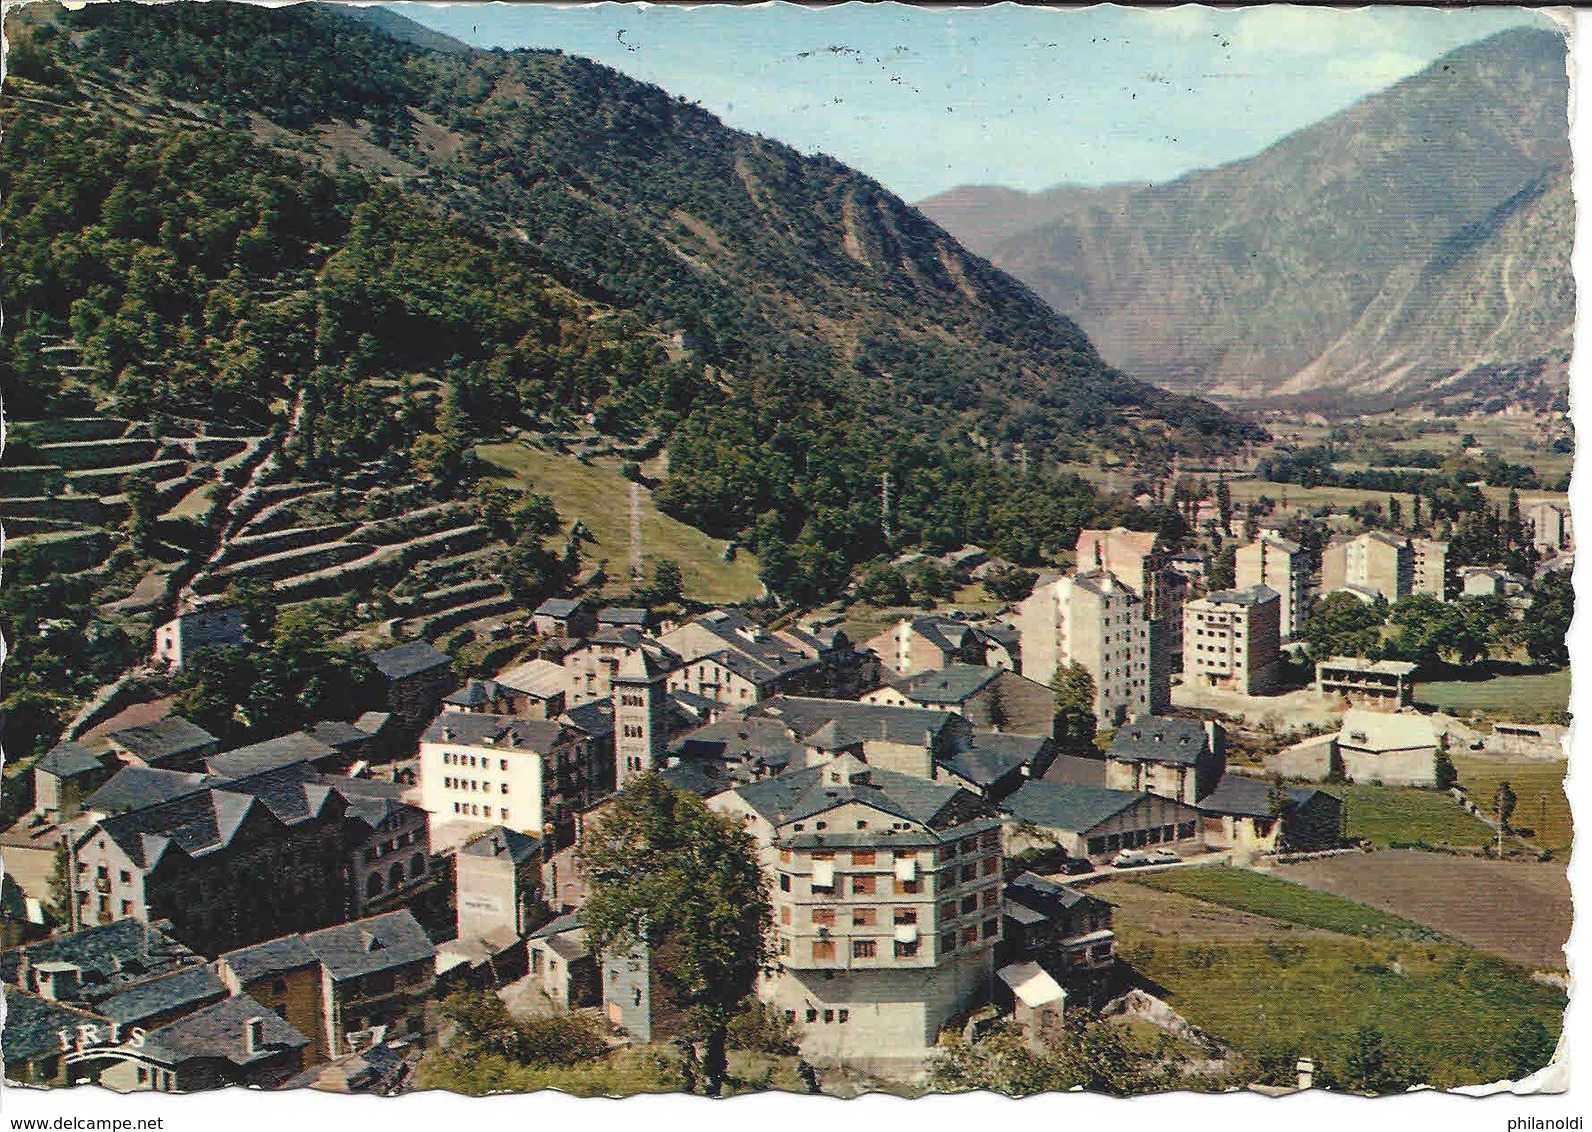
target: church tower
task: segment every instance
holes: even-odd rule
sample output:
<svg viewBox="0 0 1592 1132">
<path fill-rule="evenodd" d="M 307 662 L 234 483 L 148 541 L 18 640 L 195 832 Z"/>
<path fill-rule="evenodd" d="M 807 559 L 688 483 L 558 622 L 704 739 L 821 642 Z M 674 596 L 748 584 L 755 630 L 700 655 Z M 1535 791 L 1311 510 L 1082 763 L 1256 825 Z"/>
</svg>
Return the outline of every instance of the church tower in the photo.
<svg viewBox="0 0 1592 1132">
<path fill-rule="evenodd" d="M 662 764 L 667 743 L 667 669 L 660 659 L 652 656 L 643 648 L 628 649 L 615 670 L 612 680 L 615 728 L 616 789 L 622 789 L 630 779 Z"/>
</svg>

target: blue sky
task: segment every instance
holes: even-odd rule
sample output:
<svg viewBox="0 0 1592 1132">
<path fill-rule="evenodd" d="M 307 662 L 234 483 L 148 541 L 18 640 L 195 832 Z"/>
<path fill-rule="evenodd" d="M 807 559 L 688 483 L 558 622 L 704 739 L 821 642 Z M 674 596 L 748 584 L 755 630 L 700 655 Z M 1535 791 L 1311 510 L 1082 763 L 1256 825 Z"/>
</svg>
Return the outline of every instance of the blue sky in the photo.
<svg viewBox="0 0 1592 1132">
<path fill-rule="evenodd" d="M 732 126 L 773 136 L 804 151 L 823 151 L 875 177 L 909 201 L 964 183 L 1001 184 L 1033 191 L 1059 183 L 1098 184 L 1129 180 L 1163 180 L 1253 154 L 1277 139 L 1425 67 L 1444 52 L 1513 25 L 1551 26 L 1546 18 L 1520 9 L 1311 9 L 1283 6 L 1228 10 L 1193 7 L 1147 10 L 1108 5 L 1068 10 L 999 5 L 966 9 L 849 4 L 818 9 L 776 2 L 752 7 L 669 7 L 605 3 L 579 7 L 394 3 L 391 9 L 478 47 L 557 47 L 604 63 L 705 105 Z"/>
</svg>

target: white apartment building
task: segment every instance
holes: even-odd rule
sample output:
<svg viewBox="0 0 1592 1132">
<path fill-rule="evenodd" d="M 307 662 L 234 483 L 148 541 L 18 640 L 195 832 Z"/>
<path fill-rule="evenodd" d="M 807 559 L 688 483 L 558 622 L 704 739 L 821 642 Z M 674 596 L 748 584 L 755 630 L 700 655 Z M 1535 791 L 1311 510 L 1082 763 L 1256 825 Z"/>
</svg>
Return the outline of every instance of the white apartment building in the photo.
<svg viewBox="0 0 1592 1132">
<path fill-rule="evenodd" d="M 1128 717 L 1164 709 L 1169 694 L 1163 686 L 1166 665 L 1153 665 L 1151 628 L 1143 598 L 1107 569 L 1042 581 L 1018 607 L 1017 626 L 1021 635 L 1022 674 L 1047 685 L 1061 664 L 1075 661 L 1092 673 L 1097 689 L 1096 714 L 1103 726 L 1115 726 Z"/>
</svg>

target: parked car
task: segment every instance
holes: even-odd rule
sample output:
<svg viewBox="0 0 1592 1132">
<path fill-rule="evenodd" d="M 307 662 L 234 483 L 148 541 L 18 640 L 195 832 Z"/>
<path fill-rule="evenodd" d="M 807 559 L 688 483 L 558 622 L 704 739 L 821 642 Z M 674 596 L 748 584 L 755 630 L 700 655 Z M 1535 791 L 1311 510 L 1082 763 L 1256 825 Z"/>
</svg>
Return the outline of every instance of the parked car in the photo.
<svg viewBox="0 0 1592 1132">
<path fill-rule="evenodd" d="M 1149 850 L 1146 854 L 1150 864 L 1179 864 L 1182 858 L 1174 851 L 1163 849 Z"/>
<path fill-rule="evenodd" d="M 1148 854 L 1140 850 L 1123 850 L 1112 859 L 1111 863 L 1114 868 L 1128 868 L 1145 866 L 1152 863 Z"/>
<path fill-rule="evenodd" d="M 1071 876 L 1090 873 L 1094 871 L 1094 866 L 1089 860 L 1082 858 L 1068 858 L 1061 862 L 1058 871 L 1062 874 Z"/>
</svg>

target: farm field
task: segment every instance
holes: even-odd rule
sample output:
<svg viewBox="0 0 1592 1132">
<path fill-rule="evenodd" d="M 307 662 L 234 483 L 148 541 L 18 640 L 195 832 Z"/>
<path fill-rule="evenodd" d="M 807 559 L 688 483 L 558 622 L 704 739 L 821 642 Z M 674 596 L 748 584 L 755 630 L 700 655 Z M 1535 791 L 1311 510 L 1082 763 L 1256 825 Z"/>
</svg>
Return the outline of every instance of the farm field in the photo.
<svg viewBox="0 0 1592 1132">
<path fill-rule="evenodd" d="M 1572 914 L 1571 894 L 1564 864 L 1506 861 L 1404 850 L 1393 850 L 1371 854 L 1342 856 L 1277 866 L 1277 874 L 1286 880 L 1383 910 L 1394 910 L 1425 926 L 1484 951 L 1534 969 L 1565 970 L 1564 944 L 1569 936 Z"/>
<path fill-rule="evenodd" d="M 1532 830 L 1531 843 L 1542 848 L 1567 851 L 1572 843 L 1572 817 L 1564 786 L 1568 765 L 1565 760 L 1527 761 L 1460 751 L 1451 756 L 1459 775 L 1459 783 L 1481 807 L 1487 808 L 1501 781 L 1509 781 L 1518 801 L 1511 825 Z"/>
<path fill-rule="evenodd" d="M 1493 830 L 1464 811 L 1449 795 L 1435 790 L 1353 784 L 1334 784 L 1329 790 L 1345 798 L 1346 836 L 1352 839 L 1366 838 L 1379 848 L 1386 848 L 1393 842 L 1420 842 L 1464 848 L 1477 848 L 1493 839 Z"/>
<path fill-rule="evenodd" d="M 1185 870 L 1206 875 L 1233 872 L 1237 879 L 1204 880 L 1222 886 L 1221 897 L 1272 910 L 1269 916 L 1158 887 L 1170 874 L 1101 883 L 1090 890 L 1118 905 L 1116 925 L 1120 953 L 1146 977 L 1164 988 L 1168 1002 L 1189 1021 L 1247 1054 L 1307 1054 L 1328 1068 L 1340 1063 L 1358 1028 L 1369 1023 L 1379 1028 L 1398 1057 L 1419 1067 L 1424 1078 L 1439 1088 L 1498 1079 L 1507 1071 L 1503 1050 L 1511 1032 L 1525 1020 L 1536 1020 L 1556 1036 L 1562 1024 L 1564 992 L 1533 980 L 1525 969 L 1423 930 L 1421 939 L 1404 937 L 1409 921 L 1324 893 L 1297 894 L 1303 887 L 1243 870 Z M 1314 923 L 1362 924 L 1370 936 L 1329 931 Z M 1315 923 L 1292 921 L 1295 914 Z"/>
<path fill-rule="evenodd" d="M 1495 675 L 1488 679 L 1421 682 L 1416 684 L 1416 698 L 1422 709 L 1439 710 L 1463 719 L 1478 713 L 1519 722 L 1545 722 L 1551 715 L 1567 712 L 1570 692 L 1570 672 L 1568 668 L 1545 672 Z"/>
<path fill-rule="evenodd" d="M 493 468 L 493 478 L 552 497 L 566 525 L 580 519 L 598 540 L 583 551 L 588 562 L 608 559 L 609 592 L 618 593 L 628 590 L 630 482 L 620 474 L 618 461 L 601 457 L 585 464 L 572 457 L 513 443 L 479 445 L 476 453 Z M 649 566 L 659 558 L 673 558 L 681 564 L 686 595 L 711 604 L 755 599 L 762 593 L 756 558 L 743 550 L 732 563 L 723 560 L 726 543 L 662 514 L 653 506 L 649 490 L 641 489 L 644 559 Z"/>
</svg>

